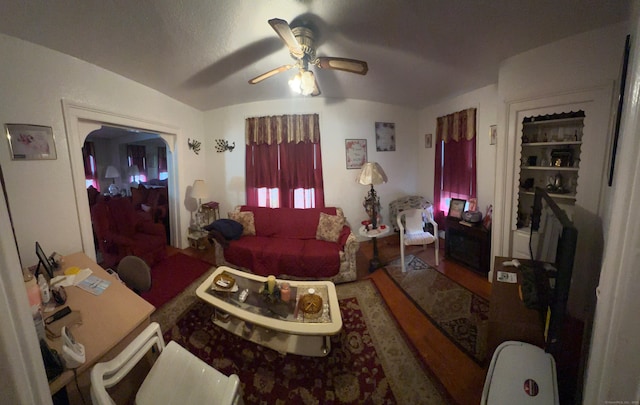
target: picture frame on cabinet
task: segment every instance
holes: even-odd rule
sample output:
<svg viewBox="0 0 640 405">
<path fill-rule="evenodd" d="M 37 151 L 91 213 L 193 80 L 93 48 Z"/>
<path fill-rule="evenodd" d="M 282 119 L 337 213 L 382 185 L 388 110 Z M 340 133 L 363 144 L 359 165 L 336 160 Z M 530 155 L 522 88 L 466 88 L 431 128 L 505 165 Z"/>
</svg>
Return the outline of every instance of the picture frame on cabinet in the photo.
<svg viewBox="0 0 640 405">
<path fill-rule="evenodd" d="M 618 81 L 619 85 L 619 91 L 617 107 L 615 115 L 615 122 L 614 131 L 612 139 L 611 155 L 610 162 L 609 171 L 608 186 L 611 187 L 613 183 L 615 164 L 620 128 L 622 111 L 623 111 L 623 105 L 625 93 L 626 79 L 628 67 L 630 51 L 630 35 L 627 35 L 626 37 L 620 76 Z"/>
<path fill-rule="evenodd" d="M 463 199 L 453 198 L 451 198 L 449 207 L 448 216 L 449 217 L 461 219 L 464 211 L 465 207 L 467 201 Z"/>
<path fill-rule="evenodd" d="M 9 143 L 12 160 L 55 160 L 57 157 L 55 142 L 52 127 L 47 126 L 24 124 L 5 124 L 6 133 Z"/>
</svg>

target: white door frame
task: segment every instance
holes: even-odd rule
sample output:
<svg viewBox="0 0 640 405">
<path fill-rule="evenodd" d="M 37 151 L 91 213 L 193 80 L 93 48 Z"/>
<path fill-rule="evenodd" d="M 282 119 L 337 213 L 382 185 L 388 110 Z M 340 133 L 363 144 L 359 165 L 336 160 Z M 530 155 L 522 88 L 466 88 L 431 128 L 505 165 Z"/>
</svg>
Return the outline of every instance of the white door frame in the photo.
<svg viewBox="0 0 640 405">
<path fill-rule="evenodd" d="M 177 208 L 179 203 L 177 189 L 178 191 L 177 165 L 175 161 L 175 148 L 179 132 L 178 128 L 165 124 L 117 113 L 102 110 L 63 99 L 62 104 L 71 164 L 71 168 L 82 244 L 84 253 L 95 260 L 95 247 L 90 216 L 90 212 L 85 184 L 84 165 L 82 155 L 82 147 L 88 134 L 104 125 L 131 128 L 149 132 L 158 133 L 168 146 L 167 160 L 169 177 L 168 181 L 169 193 L 170 238 L 172 244 L 176 244 L 180 220 Z"/>
</svg>

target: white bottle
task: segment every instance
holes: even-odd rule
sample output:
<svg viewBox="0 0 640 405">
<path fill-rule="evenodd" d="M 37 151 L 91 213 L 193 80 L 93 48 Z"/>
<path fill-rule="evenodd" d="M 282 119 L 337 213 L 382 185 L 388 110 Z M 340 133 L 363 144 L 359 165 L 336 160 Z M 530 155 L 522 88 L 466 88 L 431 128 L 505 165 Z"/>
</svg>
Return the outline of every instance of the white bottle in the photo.
<svg viewBox="0 0 640 405">
<path fill-rule="evenodd" d="M 38 287 L 39 285 L 42 300 L 42 304 L 45 305 L 50 301 L 50 291 L 49 286 L 47 282 L 44 278 L 42 274 L 41 273 L 38 277 Z"/>
</svg>

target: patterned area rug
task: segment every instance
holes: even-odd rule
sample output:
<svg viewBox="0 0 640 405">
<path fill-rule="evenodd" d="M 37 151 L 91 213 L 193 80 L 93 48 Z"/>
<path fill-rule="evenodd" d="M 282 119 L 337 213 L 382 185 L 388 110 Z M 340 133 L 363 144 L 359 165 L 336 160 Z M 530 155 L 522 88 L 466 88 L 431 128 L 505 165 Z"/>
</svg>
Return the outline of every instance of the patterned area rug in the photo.
<svg viewBox="0 0 640 405">
<path fill-rule="evenodd" d="M 406 272 L 402 272 L 400 257 L 386 265 L 385 270 L 402 290 L 443 333 L 475 361 L 482 366 L 486 359 L 486 350 L 488 326 L 489 301 L 476 295 L 469 290 L 461 286 L 431 267 L 419 258 L 412 255 L 405 256 Z"/>
<path fill-rule="evenodd" d="M 174 340 L 215 368 L 228 375 L 234 373 L 240 377 L 245 404 L 447 404 L 405 339 L 372 282 L 367 280 L 357 282 L 338 285 L 337 290 L 343 322 L 343 328 L 340 334 L 332 337 L 330 354 L 322 358 L 303 357 L 291 354 L 282 354 L 245 340 L 217 327 L 210 321 L 214 309 L 202 301 L 195 302 L 173 327 L 165 331 L 165 341 Z"/>
</svg>

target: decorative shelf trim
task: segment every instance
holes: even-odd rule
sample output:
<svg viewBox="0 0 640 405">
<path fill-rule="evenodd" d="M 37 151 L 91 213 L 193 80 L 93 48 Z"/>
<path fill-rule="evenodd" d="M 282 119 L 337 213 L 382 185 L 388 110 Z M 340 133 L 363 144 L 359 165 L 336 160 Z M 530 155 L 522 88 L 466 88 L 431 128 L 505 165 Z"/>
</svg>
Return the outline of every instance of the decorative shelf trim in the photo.
<svg viewBox="0 0 640 405">
<path fill-rule="evenodd" d="M 521 169 L 526 170 L 552 171 L 561 171 L 572 172 L 576 172 L 580 169 L 576 167 L 570 167 L 542 166 L 521 166 Z"/>
<path fill-rule="evenodd" d="M 577 145 L 581 145 L 583 141 L 558 141 L 556 142 L 538 142 L 522 143 L 523 148 L 524 147 L 528 147 L 549 146 L 560 146 Z"/>
</svg>

